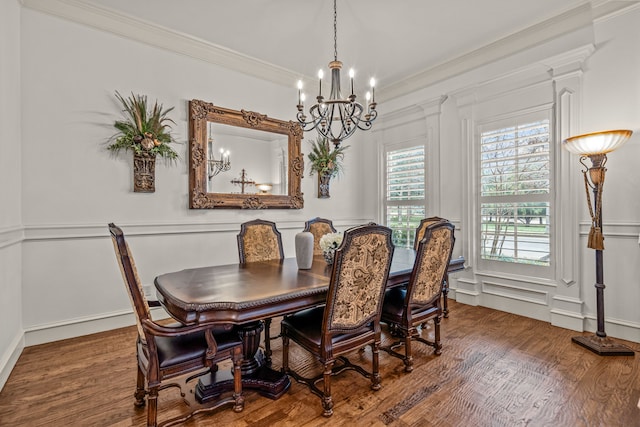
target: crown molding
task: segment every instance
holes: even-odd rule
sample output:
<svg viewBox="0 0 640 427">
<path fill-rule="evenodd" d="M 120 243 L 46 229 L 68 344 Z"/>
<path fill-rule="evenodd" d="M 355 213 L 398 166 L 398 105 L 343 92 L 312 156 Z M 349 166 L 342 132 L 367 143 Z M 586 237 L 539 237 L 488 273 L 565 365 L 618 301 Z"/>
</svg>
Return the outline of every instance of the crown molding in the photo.
<svg viewBox="0 0 640 427">
<path fill-rule="evenodd" d="M 408 94 L 506 57 L 515 54 L 586 26 L 591 26 L 594 22 L 604 20 L 630 12 L 640 7 L 640 0 L 592 0 L 592 3 L 586 3 L 554 17 L 463 55 L 415 74 L 399 82 L 380 88 L 377 95 L 382 102 Z"/>
<path fill-rule="evenodd" d="M 24 7 L 94 28 L 169 51 L 204 61 L 247 75 L 288 87 L 301 78 L 307 83 L 313 81 L 312 77 L 302 76 L 297 72 L 269 63 L 189 35 L 82 0 L 19 0 Z M 413 92 L 503 58 L 593 23 L 596 20 L 607 19 L 640 7 L 640 2 L 633 0 L 593 0 L 554 17 L 451 60 L 422 71 L 402 80 L 380 88 L 377 94 L 380 100 L 390 100 Z"/>
<path fill-rule="evenodd" d="M 547 20 L 463 55 L 415 74 L 400 82 L 379 89 L 379 98 L 386 100 L 398 97 L 445 80 L 519 52 L 580 28 L 592 22 L 591 9 L 590 4 L 584 4 Z"/>
<path fill-rule="evenodd" d="M 286 69 L 187 34 L 183 33 L 88 2 L 80 0 L 21 0 L 22 5 L 27 8 L 101 30 L 162 49 L 197 59 L 229 69 L 240 73 L 285 86 L 290 86 L 301 77 L 299 73 Z"/>
</svg>

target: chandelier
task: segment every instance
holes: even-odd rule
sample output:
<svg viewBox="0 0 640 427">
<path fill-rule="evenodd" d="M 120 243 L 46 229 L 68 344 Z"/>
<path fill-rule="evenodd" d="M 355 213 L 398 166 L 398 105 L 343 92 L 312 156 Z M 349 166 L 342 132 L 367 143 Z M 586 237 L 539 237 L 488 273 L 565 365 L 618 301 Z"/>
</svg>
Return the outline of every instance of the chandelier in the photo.
<svg viewBox="0 0 640 427">
<path fill-rule="evenodd" d="M 320 136 L 332 141 L 336 148 L 340 145 L 341 141 L 348 138 L 358 129 L 369 130 L 377 116 L 374 87 L 375 79 L 370 79 L 371 92 L 366 93 L 366 111 L 362 104 L 356 101 L 356 96 L 354 92 L 354 69 L 349 70 L 351 94 L 346 98 L 342 98 L 340 83 L 340 71 L 343 63 L 337 60 L 337 13 L 336 0 L 334 0 L 334 60 L 329 63 L 329 68 L 331 72 L 331 87 L 329 98 L 325 99 L 322 94 L 322 81 L 324 74 L 321 69 L 318 74 L 319 80 L 319 90 L 316 103 L 309 108 L 309 121 L 304 112 L 304 106 L 305 96 L 302 92 L 302 81 L 298 80 L 298 112 L 296 116 L 304 131 L 316 129 Z"/>
<path fill-rule="evenodd" d="M 220 150 L 220 158 L 219 160 L 214 157 L 213 150 L 213 145 L 214 141 L 212 135 L 211 129 L 211 125 L 209 126 L 208 149 L 208 157 L 207 161 L 208 167 L 208 175 L 209 181 L 215 176 L 222 172 L 229 171 L 231 167 L 230 160 L 230 152 L 227 150 L 226 152 L 222 147 Z"/>
</svg>

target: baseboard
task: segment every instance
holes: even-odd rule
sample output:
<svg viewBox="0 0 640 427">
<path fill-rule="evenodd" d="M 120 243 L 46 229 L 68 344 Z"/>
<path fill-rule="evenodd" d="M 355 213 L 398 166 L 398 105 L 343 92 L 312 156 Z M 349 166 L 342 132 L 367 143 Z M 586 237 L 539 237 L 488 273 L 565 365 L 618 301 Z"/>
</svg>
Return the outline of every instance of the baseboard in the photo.
<svg viewBox="0 0 640 427">
<path fill-rule="evenodd" d="M 25 347 L 25 337 L 23 332 L 19 332 L 10 345 L 6 350 L 0 359 L 0 391 L 2 390 Z"/>
<path fill-rule="evenodd" d="M 565 310 L 557 309 L 553 309 L 550 311 L 551 321 L 551 325 L 580 332 L 583 330 L 584 318 L 581 314 Z"/>
<path fill-rule="evenodd" d="M 608 337 L 621 339 L 637 343 L 640 343 L 640 324 L 633 322 L 623 321 L 612 318 L 605 318 L 605 331 Z M 595 332 L 597 329 L 597 321 L 595 316 L 591 315 L 586 315 L 584 321 L 584 331 Z"/>
<path fill-rule="evenodd" d="M 40 325 L 25 331 L 25 347 L 72 338 L 115 329 L 135 325 L 135 318 L 131 310 L 119 312 L 107 313 L 92 317 L 73 319 L 58 324 Z M 169 318 L 168 314 L 161 308 L 153 308 L 151 311 L 152 318 L 157 320 Z"/>
</svg>

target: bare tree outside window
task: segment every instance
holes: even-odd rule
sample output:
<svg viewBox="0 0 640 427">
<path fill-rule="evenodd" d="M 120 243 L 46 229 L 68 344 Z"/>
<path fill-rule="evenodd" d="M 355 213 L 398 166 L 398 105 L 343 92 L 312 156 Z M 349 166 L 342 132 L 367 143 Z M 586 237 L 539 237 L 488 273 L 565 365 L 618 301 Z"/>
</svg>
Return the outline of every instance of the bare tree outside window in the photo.
<svg viewBox="0 0 640 427">
<path fill-rule="evenodd" d="M 481 257 L 485 259 L 542 265 L 549 265 L 550 245 L 549 223 L 550 215 L 550 143 L 549 120 L 545 119 L 491 130 L 483 131 L 480 138 L 480 203 Z"/>
</svg>

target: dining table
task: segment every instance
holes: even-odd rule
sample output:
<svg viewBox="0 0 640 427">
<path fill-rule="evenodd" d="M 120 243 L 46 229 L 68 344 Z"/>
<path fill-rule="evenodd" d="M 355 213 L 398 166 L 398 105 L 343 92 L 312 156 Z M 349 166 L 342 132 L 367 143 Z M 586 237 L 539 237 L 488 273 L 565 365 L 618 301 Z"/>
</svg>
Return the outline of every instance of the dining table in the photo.
<svg viewBox="0 0 640 427">
<path fill-rule="evenodd" d="M 290 380 L 284 372 L 272 369 L 270 355 L 265 356 L 259 347 L 261 334 L 265 319 L 289 314 L 325 303 L 332 270 L 322 256 L 315 256 L 310 269 L 299 269 L 295 258 L 288 258 L 248 263 L 198 267 L 159 275 L 154 279 L 158 300 L 171 317 L 185 325 L 206 324 L 213 328 L 233 325 L 243 340 L 242 380 L 244 389 L 252 389 L 265 396 L 276 400 L 290 388 Z M 200 379 L 196 388 L 196 397 L 202 402 L 217 398 L 222 392 L 232 389 L 233 378 L 230 373 L 223 370 L 212 369 L 211 374 Z M 414 249 L 395 247 L 392 259 L 387 287 L 401 286 L 409 281 L 415 258 Z M 464 270 L 464 258 L 452 259 L 447 272 Z"/>
</svg>

